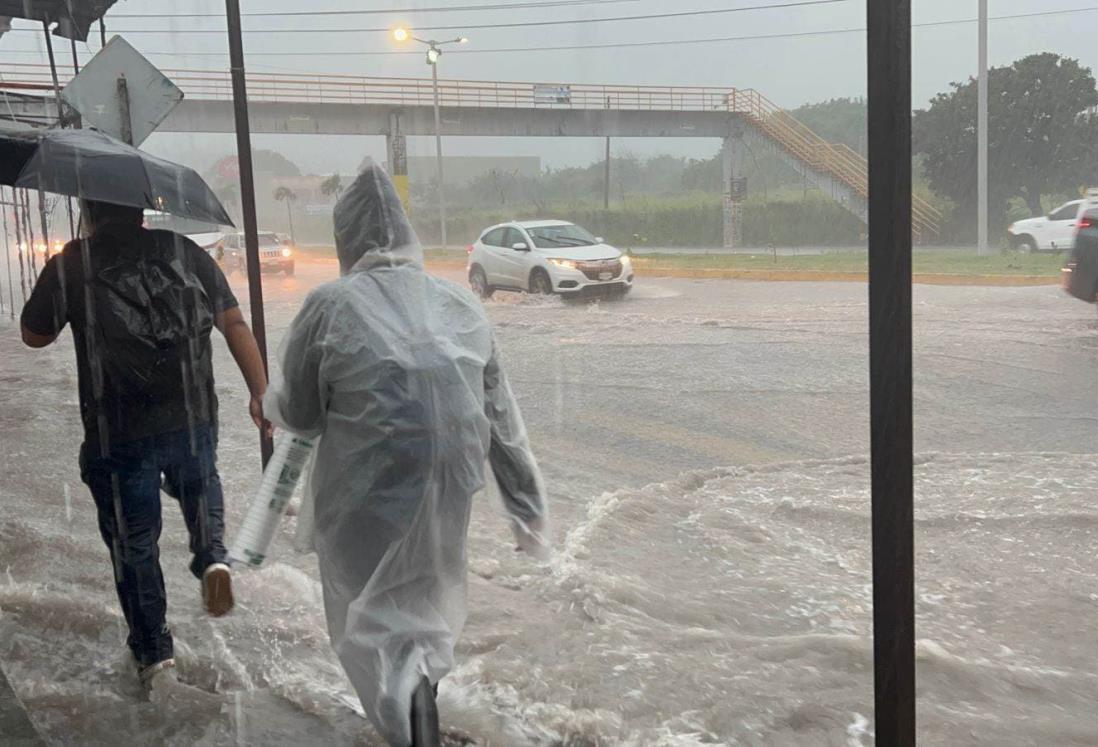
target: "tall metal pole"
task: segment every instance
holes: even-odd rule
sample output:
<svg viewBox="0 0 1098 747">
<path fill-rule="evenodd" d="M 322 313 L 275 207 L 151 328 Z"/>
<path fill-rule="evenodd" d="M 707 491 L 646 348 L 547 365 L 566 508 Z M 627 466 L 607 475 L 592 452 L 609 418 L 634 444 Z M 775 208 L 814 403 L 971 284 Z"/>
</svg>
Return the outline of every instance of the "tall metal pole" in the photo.
<svg viewBox="0 0 1098 747">
<path fill-rule="evenodd" d="M 877 745 L 907 747 L 915 745 L 915 666 L 913 508 L 912 357 L 911 32 L 910 0 L 866 0 L 868 73 L 869 319 L 874 661 L 875 677 L 875 729 Z"/>
<path fill-rule="evenodd" d="M 605 139 L 604 181 L 604 209 L 608 211 L 610 202 L 611 178 L 611 139 L 608 135 Z"/>
<path fill-rule="evenodd" d="M 4 199 L 4 190 L 0 187 L 0 215 L 2 213 L 5 248 L 10 305 L 9 310 L 11 319 L 14 319 L 14 310 L 15 302 L 10 244 L 8 224 L 8 218 L 7 203 Z"/>
<path fill-rule="evenodd" d="M 988 240 L 988 13 L 987 0 L 978 0 L 978 95 L 977 118 L 977 215 L 978 253 L 984 255 L 989 253 Z"/>
<path fill-rule="evenodd" d="M 101 42 L 101 47 L 105 47 L 107 43 L 105 24 L 102 15 L 99 20 L 99 27 Z"/>
<path fill-rule="evenodd" d="M 258 245 L 255 192 L 249 122 L 239 0 L 226 0 L 231 71 L 239 169 L 241 208 L 244 226 L 247 271 L 251 312 L 252 330 L 258 344 L 265 371 L 269 370 L 268 365 L 266 336 Z M 266 428 L 262 428 L 260 434 L 262 465 L 266 466 L 272 451 L 272 445 Z"/>
<path fill-rule="evenodd" d="M 27 300 L 27 272 L 24 266 L 24 251 L 25 243 L 20 212 L 19 193 L 13 186 L 12 190 L 13 214 L 17 248 L 17 254 L 19 270 L 21 294 L 24 305 Z"/>
<path fill-rule="evenodd" d="M 440 106 L 437 69 L 438 65 L 437 60 L 431 64 L 432 72 L 436 148 L 438 180 L 437 190 L 438 194 L 441 244 L 444 250 L 447 246 L 447 217 L 445 193 L 445 184 L 443 163 Z"/>
<path fill-rule="evenodd" d="M 611 139 L 608 135 L 605 139 L 604 181 L 604 210 L 609 210 L 611 183 Z M 610 110 L 610 97 L 606 98 L 606 109 Z"/>
<path fill-rule="evenodd" d="M 36 243 L 33 226 L 33 221 L 31 215 L 30 198 L 28 189 L 22 190 L 23 206 L 23 226 L 25 234 L 27 237 L 27 251 L 28 257 L 27 261 L 29 273 L 28 278 L 28 287 L 32 290 L 37 279 Z"/>
<path fill-rule="evenodd" d="M 43 25 L 53 86 L 55 94 L 58 117 L 58 126 L 63 127 L 65 123 L 64 110 L 55 57 L 48 20 L 44 20 Z M 70 231 L 70 235 L 75 236 L 75 222 L 71 199 L 66 201 Z"/>
</svg>

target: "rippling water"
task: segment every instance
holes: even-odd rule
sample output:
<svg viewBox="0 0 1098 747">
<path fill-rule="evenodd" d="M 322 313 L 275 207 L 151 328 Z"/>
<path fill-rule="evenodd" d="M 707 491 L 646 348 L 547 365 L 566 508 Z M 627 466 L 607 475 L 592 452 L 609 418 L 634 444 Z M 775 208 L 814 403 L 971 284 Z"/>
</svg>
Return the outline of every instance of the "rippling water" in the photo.
<svg viewBox="0 0 1098 747">
<path fill-rule="evenodd" d="M 441 686 L 441 708 L 451 744 L 514 745 L 868 745 L 873 742 L 868 470 L 864 453 L 864 308 L 837 291 L 809 310 L 756 303 L 747 311 L 682 299 L 683 285 L 647 289 L 621 307 L 572 308 L 550 301 L 503 299 L 491 306 L 552 492 L 557 553 L 541 567 L 515 553 L 493 495 L 477 501 L 470 542 L 470 619 L 458 650 L 460 666 Z M 174 506 L 166 502 L 163 556 L 182 679 L 194 687 L 158 703 L 143 700 L 122 643 L 125 633 L 90 500 L 76 473 L 77 418 L 70 349 L 66 343 L 42 354 L 11 356 L 1 381 L 10 397 L 0 413 L 5 455 L 0 502 L 0 660 L 44 736 L 58 744 L 374 744 L 370 731 L 328 644 L 314 562 L 288 549 L 294 519 L 286 521 L 270 568 L 237 574 L 238 610 L 227 619 L 212 622 L 202 614 L 196 583 L 188 573 L 184 526 Z M 915 470 L 920 735 L 922 744 L 1098 744 L 1098 658 L 1093 621 L 1098 610 L 1097 515 L 1093 498 L 1098 456 L 1007 449 L 985 453 L 924 453 Z M 234 527 L 257 478 L 254 436 L 243 421 L 243 394 L 223 350 L 218 369 L 225 422 L 220 461 Z M 1041 343 L 1037 357 L 1092 356 L 1036 328 L 1006 335 L 985 317 L 985 333 L 965 348 Z M 1040 437 L 998 429 L 989 415 L 975 442 L 1013 446 L 1013 439 L 1055 442 L 1054 429 Z M 972 332 L 957 325 L 922 348 L 936 354 Z M 296 304 L 271 300 L 276 331 Z M 933 434 L 935 443 L 958 445 L 948 423 Z M 1020 412 L 1041 387 L 1028 380 L 1029 393 L 1009 405 Z"/>
</svg>

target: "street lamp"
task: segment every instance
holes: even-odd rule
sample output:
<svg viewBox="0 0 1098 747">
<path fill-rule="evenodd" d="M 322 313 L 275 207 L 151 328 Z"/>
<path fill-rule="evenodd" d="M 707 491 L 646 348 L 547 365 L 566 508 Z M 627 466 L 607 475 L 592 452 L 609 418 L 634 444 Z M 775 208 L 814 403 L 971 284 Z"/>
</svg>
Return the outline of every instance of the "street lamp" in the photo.
<svg viewBox="0 0 1098 747">
<path fill-rule="evenodd" d="M 441 131 L 440 106 L 437 69 L 443 46 L 451 44 L 466 44 L 469 40 L 465 37 L 442 41 L 421 39 L 416 37 L 407 28 L 399 27 L 393 30 L 393 39 L 401 43 L 411 40 L 427 46 L 426 61 L 432 71 L 433 99 L 438 180 L 438 194 L 441 242 L 443 248 L 447 247 L 446 209 Z"/>
</svg>

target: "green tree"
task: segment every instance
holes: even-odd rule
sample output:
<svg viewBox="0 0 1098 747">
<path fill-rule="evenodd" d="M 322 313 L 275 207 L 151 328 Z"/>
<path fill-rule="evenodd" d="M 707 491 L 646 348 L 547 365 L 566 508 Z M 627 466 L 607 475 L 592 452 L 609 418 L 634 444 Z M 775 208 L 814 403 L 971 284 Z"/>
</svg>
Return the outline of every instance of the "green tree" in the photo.
<svg viewBox="0 0 1098 747">
<path fill-rule="evenodd" d="M 828 142 L 844 144 L 859 153 L 865 154 L 867 126 L 867 110 L 865 100 L 858 98 L 835 98 L 827 101 L 803 105 L 789 112 L 792 116 Z"/>
<path fill-rule="evenodd" d="M 1076 61 L 1049 52 L 1025 57 L 1008 66 L 989 70 L 989 209 L 995 222 L 1002 223 L 1008 201 L 1013 197 L 1022 198 L 1033 216 L 1043 214 L 1042 195 L 1076 191 L 1092 167 L 1093 145 L 1085 140 L 1094 129 L 1084 112 L 1098 103 L 1098 90 L 1090 70 Z M 954 202 L 960 219 L 975 213 L 976 186 L 976 82 L 970 79 L 933 98 L 928 108 L 914 113 L 914 149 L 923 156 L 922 164 L 931 187 Z"/>
<path fill-rule="evenodd" d="M 342 177 L 337 173 L 330 176 L 321 183 L 319 188 L 321 193 L 325 196 L 330 196 L 337 195 L 343 191 Z"/>
<path fill-rule="evenodd" d="M 291 241 L 296 245 L 296 239 L 294 229 L 292 214 L 292 203 L 297 200 L 297 195 L 291 188 L 284 186 L 280 186 L 274 192 L 273 196 L 276 201 L 285 202 L 287 209 L 287 213 L 291 237 Z"/>
</svg>

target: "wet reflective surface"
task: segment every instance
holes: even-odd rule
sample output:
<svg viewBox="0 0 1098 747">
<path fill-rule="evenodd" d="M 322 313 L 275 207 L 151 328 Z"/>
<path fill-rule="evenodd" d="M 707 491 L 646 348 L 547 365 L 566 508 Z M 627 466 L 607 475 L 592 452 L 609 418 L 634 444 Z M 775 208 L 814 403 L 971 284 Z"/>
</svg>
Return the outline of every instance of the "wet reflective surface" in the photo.
<svg viewBox="0 0 1098 747">
<path fill-rule="evenodd" d="M 872 670 L 869 619 L 866 321 L 863 285 L 642 279 L 629 299 L 591 306 L 501 293 L 487 305 L 549 486 L 558 553 L 543 567 L 514 552 L 495 495 L 477 501 L 470 539 L 470 619 L 458 648 L 459 668 L 441 684 L 441 716 L 454 744 L 469 736 L 482 744 L 871 744 Z M 1093 645 L 1096 514 L 1091 499 L 1098 423 L 1093 417 L 1098 327 L 1092 308 L 1070 301 L 1056 288 L 920 287 L 916 287 L 916 484 L 920 730 L 924 744 L 1091 744 L 1097 736 L 1098 662 Z M 238 609 L 224 621 L 204 616 L 177 509 L 166 501 L 162 554 L 182 680 L 196 687 L 158 704 L 144 702 L 123 645 L 125 627 L 114 600 L 109 564 L 74 460 L 80 432 L 70 338 L 37 355 L 20 347 L 15 327 L 5 321 L 0 333 L 5 404 L 0 413 L 5 458 L 0 473 L 0 660 L 44 735 L 56 741 L 204 744 L 293 744 L 305 732 L 328 744 L 373 743 L 344 675 L 329 650 L 314 561 L 289 549 L 294 520 L 286 521 L 268 570 L 236 574 Z M 222 342 L 214 347 L 222 423 L 220 457 L 230 536 L 258 479 L 257 446 L 244 388 Z M 296 278 L 265 277 L 272 342 L 276 344 L 308 289 L 337 273 L 335 265 L 301 263 Z"/>
</svg>

